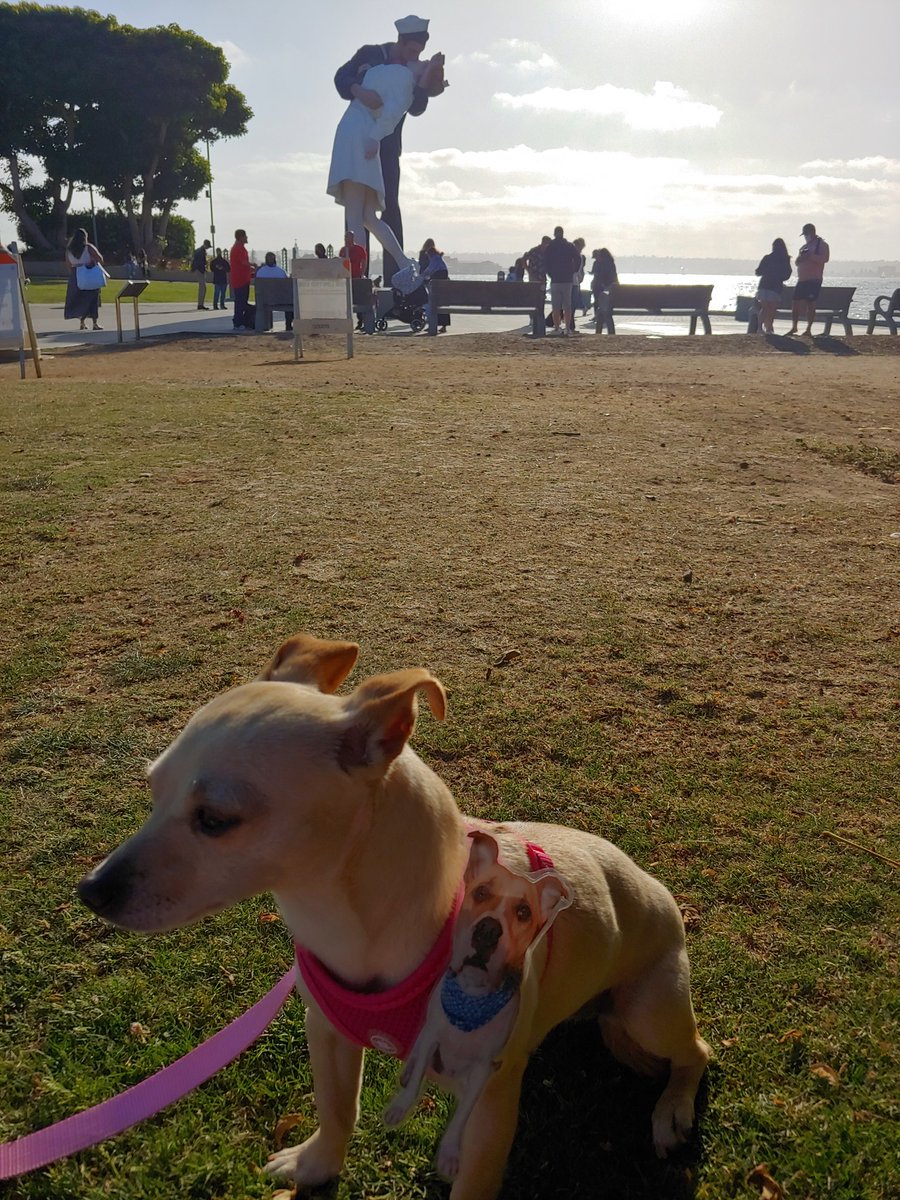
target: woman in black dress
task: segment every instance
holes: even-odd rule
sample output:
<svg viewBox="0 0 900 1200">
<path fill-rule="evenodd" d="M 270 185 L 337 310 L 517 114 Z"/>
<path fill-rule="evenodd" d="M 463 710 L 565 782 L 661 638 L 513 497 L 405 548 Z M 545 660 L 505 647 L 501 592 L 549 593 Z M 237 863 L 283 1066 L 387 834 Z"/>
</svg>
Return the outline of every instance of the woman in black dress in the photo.
<svg viewBox="0 0 900 1200">
<path fill-rule="evenodd" d="M 88 241 L 86 229 L 77 229 L 67 243 L 65 259 L 69 272 L 65 302 L 64 315 L 65 319 L 79 318 L 81 331 L 86 329 L 86 320 L 91 318 L 93 330 L 97 331 L 102 329 L 99 323 L 100 289 L 82 289 L 77 286 L 77 268 L 81 266 L 102 265 L 104 260 L 99 250 Z"/>
</svg>

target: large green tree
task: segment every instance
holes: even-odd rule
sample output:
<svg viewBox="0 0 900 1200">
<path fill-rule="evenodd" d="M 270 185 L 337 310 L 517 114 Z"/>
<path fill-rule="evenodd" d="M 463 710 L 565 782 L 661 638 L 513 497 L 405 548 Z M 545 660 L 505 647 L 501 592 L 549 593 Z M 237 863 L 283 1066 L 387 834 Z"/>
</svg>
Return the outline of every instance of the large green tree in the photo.
<svg viewBox="0 0 900 1200">
<path fill-rule="evenodd" d="M 138 29 L 88 10 L 21 4 L 0 4 L 0 44 L 5 68 L 0 76 L 0 199 L 31 243 L 46 250 L 63 245 L 74 188 L 92 185 L 129 221 L 134 249 L 145 248 L 154 258 L 164 242 L 169 218 L 178 199 L 196 199 L 209 180 L 207 163 L 196 144 L 241 135 L 252 114 L 243 95 L 227 82 L 228 65 L 220 49 L 175 25 Z M 50 205 L 50 220 L 39 221 L 29 198 L 34 196 L 33 181 L 38 172 L 44 175 L 45 206 Z"/>
</svg>

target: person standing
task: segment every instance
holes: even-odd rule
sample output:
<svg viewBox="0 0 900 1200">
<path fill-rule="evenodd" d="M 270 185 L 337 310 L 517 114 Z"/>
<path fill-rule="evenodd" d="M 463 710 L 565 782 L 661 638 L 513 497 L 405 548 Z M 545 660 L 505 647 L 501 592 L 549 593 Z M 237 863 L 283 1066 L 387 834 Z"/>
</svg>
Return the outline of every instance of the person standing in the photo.
<svg viewBox="0 0 900 1200">
<path fill-rule="evenodd" d="M 541 282 L 546 283 L 547 275 L 544 260 L 545 253 L 551 242 L 551 238 L 545 234 L 539 244 L 530 249 L 525 256 L 525 264 L 530 282 Z"/>
<path fill-rule="evenodd" d="M 207 311 L 205 303 L 207 266 L 207 251 L 211 246 L 211 242 L 207 239 L 195 250 L 192 260 L 191 269 L 198 279 L 198 295 L 197 306 L 198 310 Z"/>
<path fill-rule="evenodd" d="M 367 268 L 368 258 L 365 248 L 357 243 L 353 230 L 348 229 L 345 234 L 345 241 L 339 252 L 339 258 L 349 260 L 351 278 L 356 279 L 364 277 Z"/>
<path fill-rule="evenodd" d="M 758 305 L 757 330 L 760 335 L 774 334 L 774 317 L 783 294 L 784 284 L 793 271 L 787 247 L 783 239 L 778 238 L 773 241 L 771 252 L 762 258 L 755 272 L 760 278 L 756 298 Z"/>
<path fill-rule="evenodd" d="M 821 290 L 825 265 L 830 259 L 830 249 L 827 243 L 817 235 L 815 225 L 807 222 L 801 230 L 805 241 L 795 260 L 798 282 L 794 290 L 792 310 L 792 325 L 788 335 L 797 334 L 799 320 L 805 316 L 808 325 L 803 336 L 812 336 L 812 327 L 815 317 L 816 308 L 815 303 Z"/>
<path fill-rule="evenodd" d="M 441 250 L 437 249 L 434 240 L 429 237 L 423 245 L 419 255 L 419 271 L 426 284 L 435 279 L 449 280 L 449 272 Z M 438 332 L 444 333 L 452 320 L 449 312 L 438 312 L 437 316 Z M 430 318 L 432 309 L 431 294 L 429 289 L 427 302 L 424 308 L 426 319 Z"/>
<path fill-rule="evenodd" d="M 84 289 L 78 288 L 77 275 L 78 267 L 83 266 L 103 265 L 104 259 L 97 247 L 89 243 L 86 229 L 80 228 L 75 230 L 66 247 L 65 259 L 69 274 L 65 299 L 64 314 L 65 319 L 80 318 L 80 330 L 86 330 L 86 320 L 91 318 L 93 331 L 103 330 L 99 320 L 100 288 Z"/>
<path fill-rule="evenodd" d="M 314 254 L 317 259 L 323 260 L 327 258 L 326 247 L 321 243 L 316 243 L 314 249 Z"/>
<path fill-rule="evenodd" d="M 386 64 L 406 64 L 418 60 L 428 41 L 428 20 L 412 15 L 394 21 L 398 36 L 396 42 L 377 45 L 364 45 L 335 73 L 334 82 L 338 94 L 347 101 L 357 100 L 368 108 L 377 109 L 382 105 L 378 93 L 363 86 L 363 78 L 370 67 Z M 394 234 L 398 246 L 403 247 L 402 217 L 399 204 L 400 158 L 402 151 L 402 129 L 405 113 L 393 129 L 380 140 L 379 153 L 383 178 L 384 202 L 381 218 Z M 406 111 L 410 116 L 418 116 L 425 112 L 430 97 L 443 91 L 447 85 L 441 75 L 439 92 L 417 83 Z M 390 280 L 403 263 L 396 262 L 391 254 L 385 253 L 384 272 L 385 279 Z M 356 230 L 357 236 L 362 243 L 362 231 Z"/>
<path fill-rule="evenodd" d="M 571 332 L 575 332 L 575 326 L 574 319 L 575 313 L 581 305 L 582 298 L 581 293 L 581 288 L 584 278 L 586 263 L 586 258 L 583 252 L 586 243 L 584 238 L 580 237 L 574 240 L 572 244 L 576 252 L 578 264 L 573 275 L 572 298 L 572 314 L 568 328 Z"/>
<path fill-rule="evenodd" d="M 228 283 L 229 265 L 228 261 L 224 256 L 221 248 L 217 248 L 215 255 L 210 264 L 213 286 L 213 309 L 225 310 Z"/>
<path fill-rule="evenodd" d="M 235 242 L 231 249 L 229 257 L 232 290 L 234 299 L 233 326 L 235 330 L 252 327 L 249 317 L 249 293 L 253 274 L 246 245 L 248 238 L 245 229 L 236 229 L 235 234 Z"/>
<path fill-rule="evenodd" d="M 550 283 L 552 324 L 555 335 L 567 336 L 572 318 L 572 304 L 573 278 L 580 265 L 580 256 L 573 244 L 564 238 L 564 229 L 558 225 L 554 230 L 554 237 L 544 252 L 544 264 Z"/>
<path fill-rule="evenodd" d="M 608 334 L 615 334 L 610 287 L 618 283 L 617 270 L 614 258 L 608 248 L 604 247 L 592 251 L 592 293 L 595 315 L 595 333 L 602 333 L 605 324 Z"/>
</svg>

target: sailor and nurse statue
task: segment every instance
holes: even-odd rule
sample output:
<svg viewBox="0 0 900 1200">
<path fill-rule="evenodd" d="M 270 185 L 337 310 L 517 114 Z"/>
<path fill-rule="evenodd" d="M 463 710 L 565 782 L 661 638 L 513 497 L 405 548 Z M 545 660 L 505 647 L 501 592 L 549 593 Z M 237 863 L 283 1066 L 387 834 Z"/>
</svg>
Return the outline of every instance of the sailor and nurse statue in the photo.
<svg viewBox="0 0 900 1200">
<path fill-rule="evenodd" d="M 357 244 L 364 244 L 366 231 L 376 238 L 385 252 L 385 277 L 400 290 L 409 294 L 417 285 L 418 263 L 404 253 L 401 215 L 398 200 L 402 124 L 407 113 L 416 116 L 425 111 L 429 99 L 441 95 L 448 85 L 444 77 L 444 55 L 438 52 L 426 61 L 419 61 L 428 39 L 428 20 L 412 15 L 396 20 L 397 42 L 362 46 L 334 77 L 338 93 L 350 102 L 336 129 L 327 188 L 328 193 L 345 209 L 345 228 L 353 231 Z"/>
</svg>

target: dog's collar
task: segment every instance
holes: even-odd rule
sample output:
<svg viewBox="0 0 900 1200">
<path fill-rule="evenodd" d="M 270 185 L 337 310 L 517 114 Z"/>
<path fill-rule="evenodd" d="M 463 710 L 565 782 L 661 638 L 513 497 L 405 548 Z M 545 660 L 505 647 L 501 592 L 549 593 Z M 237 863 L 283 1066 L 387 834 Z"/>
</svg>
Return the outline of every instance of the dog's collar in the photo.
<svg viewBox="0 0 900 1200">
<path fill-rule="evenodd" d="M 446 969 L 451 956 L 454 928 L 464 895 L 464 888 L 461 882 L 451 910 L 432 949 L 420 965 L 404 980 L 381 992 L 361 993 L 346 986 L 310 951 L 295 942 L 295 954 L 297 966 L 307 988 L 324 1014 L 335 1028 L 354 1043 L 406 1058 L 424 1022 L 430 995 Z"/>
<path fill-rule="evenodd" d="M 517 987 L 509 987 L 479 996 L 472 996 L 465 992 L 459 984 L 455 975 L 449 971 L 445 974 L 441 989 L 441 1001 L 444 1014 L 453 1026 L 463 1032 L 469 1033 L 481 1028 L 501 1012 L 517 992 Z"/>
</svg>

